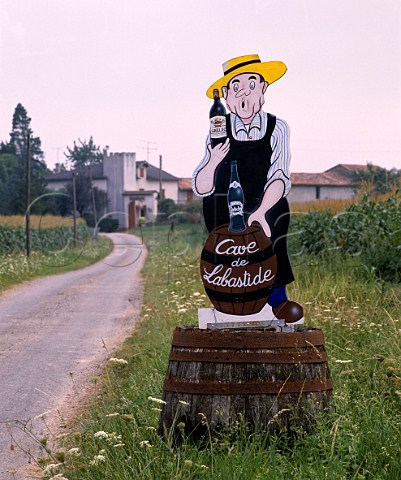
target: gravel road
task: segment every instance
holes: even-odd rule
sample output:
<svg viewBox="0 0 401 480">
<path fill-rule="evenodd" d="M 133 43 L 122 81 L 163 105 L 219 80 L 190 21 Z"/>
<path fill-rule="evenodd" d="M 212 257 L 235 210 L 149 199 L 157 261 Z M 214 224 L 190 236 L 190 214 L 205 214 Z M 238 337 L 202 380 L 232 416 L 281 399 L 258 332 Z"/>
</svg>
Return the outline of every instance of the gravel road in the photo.
<svg viewBox="0 0 401 480">
<path fill-rule="evenodd" d="M 98 370 L 113 348 L 121 344 L 131 331 L 138 315 L 142 297 L 142 289 L 139 276 L 146 252 L 139 239 L 131 235 L 118 233 L 110 235 L 115 245 L 113 252 L 104 260 L 84 269 L 34 280 L 7 291 L 0 298 L 0 480 L 39 478 L 29 475 L 25 469 L 29 456 L 22 450 L 29 451 L 34 455 L 43 455 L 38 446 L 22 428 L 25 423 L 28 429 L 38 435 L 47 434 L 45 422 L 54 422 L 57 410 L 64 405 L 77 406 L 84 385 L 89 383 L 89 377 Z M 43 418 L 35 418 L 48 411 L 52 411 Z M 11 473 L 14 468 L 18 473 Z"/>
</svg>

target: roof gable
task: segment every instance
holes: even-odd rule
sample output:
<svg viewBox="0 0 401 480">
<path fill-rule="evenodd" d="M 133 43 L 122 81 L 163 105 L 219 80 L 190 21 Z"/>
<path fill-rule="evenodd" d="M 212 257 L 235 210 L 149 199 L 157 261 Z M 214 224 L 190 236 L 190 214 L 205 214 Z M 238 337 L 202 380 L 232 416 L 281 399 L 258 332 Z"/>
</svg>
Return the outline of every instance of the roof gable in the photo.
<svg viewBox="0 0 401 480">
<path fill-rule="evenodd" d="M 137 161 L 136 164 L 137 168 L 140 167 L 146 167 L 146 179 L 150 181 L 160 181 L 160 169 L 146 161 Z M 161 169 L 161 180 L 164 181 L 178 182 L 179 178 Z"/>
</svg>

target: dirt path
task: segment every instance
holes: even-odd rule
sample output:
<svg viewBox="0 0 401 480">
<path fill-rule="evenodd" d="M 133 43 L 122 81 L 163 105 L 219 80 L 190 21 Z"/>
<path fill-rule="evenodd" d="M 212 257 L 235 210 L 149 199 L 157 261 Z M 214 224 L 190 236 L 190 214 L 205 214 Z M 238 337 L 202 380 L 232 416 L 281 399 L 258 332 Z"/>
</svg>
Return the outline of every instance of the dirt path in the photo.
<svg viewBox="0 0 401 480">
<path fill-rule="evenodd" d="M 77 385 L 84 385 L 89 376 L 95 373 L 112 349 L 119 345 L 129 335 L 138 316 L 142 295 L 139 273 L 145 257 L 145 250 L 138 238 L 125 234 L 111 234 L 115 247 L 111 255 L 96 264 L 81 270 L 34 280 L 5 292 L 0 298 L 0 480 L 35 478 L 21 473 L 12 473 L 13 468 L 19 472 L 27 463 L 29 456 L 22 450 L 29 451 L 34 455 L 43 455 L 37 445 L 22 428 L 23 424 L 38 435 L 43 434 L 45 425 L 42 418 L 35 418 L 50 410 L 47 418 L 54 424 L 57 408 L 69 401 L 77 402 Z"/>
</svg>

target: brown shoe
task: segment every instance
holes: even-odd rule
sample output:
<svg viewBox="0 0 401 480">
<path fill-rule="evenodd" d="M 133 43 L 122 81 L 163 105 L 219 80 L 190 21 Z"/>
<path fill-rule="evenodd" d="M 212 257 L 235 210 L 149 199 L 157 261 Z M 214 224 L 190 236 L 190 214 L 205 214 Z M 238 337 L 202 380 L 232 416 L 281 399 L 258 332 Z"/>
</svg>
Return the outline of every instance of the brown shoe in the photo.
<svg viewBox="0 0 401 480">
<path fill-rule="evenodd" d="M 275 316 L 279 319 L 284 319 L 286 323 L 293 323 L 299 321 L 303 316 L 303 310 L 302 306 L 297 303 L 293 301 L 286 301 L 275 307 L 273 307 L 272 310 Z"/>
</svg>

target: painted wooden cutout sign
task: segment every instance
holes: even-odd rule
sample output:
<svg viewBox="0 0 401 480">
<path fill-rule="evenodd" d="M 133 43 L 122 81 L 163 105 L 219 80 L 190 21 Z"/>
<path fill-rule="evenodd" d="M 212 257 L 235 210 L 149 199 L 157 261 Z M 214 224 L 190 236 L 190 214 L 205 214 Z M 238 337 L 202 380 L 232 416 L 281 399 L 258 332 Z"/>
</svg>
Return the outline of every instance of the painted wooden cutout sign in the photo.
<svg viewBox="0 0 401 480">
<path fill-rule="evenodd" d="M 205 156 L 193 174 L 193 188 L 195 193 L 203 198 L 203 209 L 206 226 L 210 233 L 201 256 L 201 274 L 205 289 L 217 312 L 253 319 L 269 306 L 273 318 L 286 324 L 303 322 L 303 308 L 297 303 L 287 299 L 286 287 L 294 278 L 287 252 L 287 236 L 289 221 L 289 208 L 287 198 L 290 188 L 289 164 L 290 160 L 288 126 L 284 121 L 262 110 L 264 95 L 269 85 L 283 76 L 288 68 L 280 61 L 262 62 L 258 55 L 247 55 L 232 59 L 223 64 L 223 77 L 212 84 L 207 91 L 207 96 L 214 100 L 210 112 L 210 131 L 207 138 Z M 227 113 L 221 101 L 222 96 L 230 113 Z"/>
</svg>

